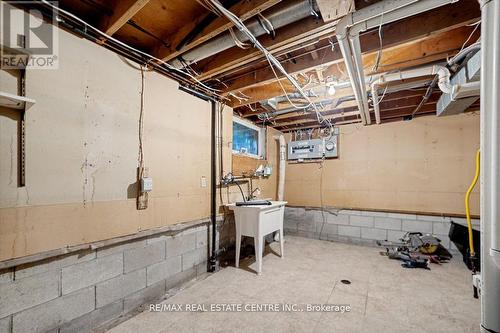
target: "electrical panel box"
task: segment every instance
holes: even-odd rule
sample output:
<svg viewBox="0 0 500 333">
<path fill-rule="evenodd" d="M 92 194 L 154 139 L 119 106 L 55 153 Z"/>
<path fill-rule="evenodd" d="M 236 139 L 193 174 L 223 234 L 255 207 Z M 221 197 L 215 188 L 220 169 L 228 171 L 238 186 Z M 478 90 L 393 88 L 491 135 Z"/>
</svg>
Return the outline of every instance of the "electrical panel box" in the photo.
<svg viewBox="0 0 500 333">
<path fill-rule="evenodd" d="M 333 135 L 329 138 L 312 139 L 308 140 L 292 141 L 288 143 L 288 160 L 298 160 L 313 159 L 330 158 L 334 158 L 338 157 L 338 149 L 337 145 L 338 141 L 338 135 Z"/>
</svg>

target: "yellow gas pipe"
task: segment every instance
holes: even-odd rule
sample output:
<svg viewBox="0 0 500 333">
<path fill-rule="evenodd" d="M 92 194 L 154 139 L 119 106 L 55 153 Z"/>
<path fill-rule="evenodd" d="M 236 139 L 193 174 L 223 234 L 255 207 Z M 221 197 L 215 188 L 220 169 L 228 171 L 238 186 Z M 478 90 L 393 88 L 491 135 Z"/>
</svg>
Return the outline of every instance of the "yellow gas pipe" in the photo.
<svg viewBox="0 0 500 333">
<path fill-rule="evenodd" d="M 465 200 L 466 218 L 467 220 L 469 241 L 470 255 L 471 257 L 475 257 L 475 253 L 473 241 L 473 233 L 470 214 L 470 210 L 469 203 L 470 195 L 474 188 L 476 184 L 479 177 L 480 169 L 480 151 L 478 148 L 476 155 L 476 166 L 475 175 L 473 180 L 466 193 Z"/>
</svg>

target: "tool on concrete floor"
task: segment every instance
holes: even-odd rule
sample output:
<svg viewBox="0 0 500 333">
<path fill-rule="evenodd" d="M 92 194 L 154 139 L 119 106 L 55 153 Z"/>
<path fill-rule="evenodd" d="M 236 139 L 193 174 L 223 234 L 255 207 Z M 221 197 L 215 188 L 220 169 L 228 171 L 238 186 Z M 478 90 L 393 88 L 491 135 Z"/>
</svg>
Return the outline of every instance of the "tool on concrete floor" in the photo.
<svg viewBox="0 0 500 333">
<path fill-rule="evenodd" d="M 402 266 L 406 268 L 420 268 L 429 269 L 428 264 L 429 262 L 439 264 L 448 261 L 452 256 L 440 243 L 441 241 L 435 236 L 428 234 L 423 234 L 419 232 L 407 232 L 399 242 L 383 241 L 376 241 L 377 245 L 386 248 L 386 252 L 381 254 L 386 255 L 391 259 L 402 260 L 403 262 Z"/>
</svg>

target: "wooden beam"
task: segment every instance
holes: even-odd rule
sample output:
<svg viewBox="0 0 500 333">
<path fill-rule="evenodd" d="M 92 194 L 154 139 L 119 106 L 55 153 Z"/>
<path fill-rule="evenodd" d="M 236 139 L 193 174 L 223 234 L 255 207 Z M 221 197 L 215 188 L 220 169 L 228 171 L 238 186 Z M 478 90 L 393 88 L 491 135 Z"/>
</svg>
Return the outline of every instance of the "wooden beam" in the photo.
<svg viewBox="0 0 500 333">
<path fill-rule="evenodd" d="M 149 2 L 149 0 L 118 0 L 113 10 L 113 14 L 109 17 L 107 16 L 102 20 L 101 27 L 104 32 L 109 35 L 112 35 L 128 22 L 133 16 Z"/>
<path fill-rule="evenodd" d="M 200 20 L 194 20 L 191 22 L 187 22 L 180 31 L 176 32 L 174 36 L 170 36 L 168 40 L 171 40 L 170 47 L 166 47 L 164 44 L 159 44 L 153 49 L 153 53 L 159 58 L 165 61 L 169 61 L 199 45 L 211 39 L 232 27 L 234 25 L 226 18 L 222 16 L 213 21 L 200 31 L 200 33 L 191 41 L 179 49 L 180 43 L 194 30 L 199 23 Z M 244 21 L 273 6 L 280 2 L 282 0 L 244 0 L 237 3 L 230 8 L 231 12 Z"/>
<path fill-rule="evenodd" d="M 445 59 L 450 56 L 455 54 L 461 47 L 464 41 L 470 33 L 470 27 L 465 26 L 450 31 L 438 34 L 426 39 L 422 39 L 390 48 L 383 51 L 380 64 L 377 71 L 382 72 L 418 66 Z M 260 91 L 259 86 L 252 86 L 251 91 L 243 90 L 241 91 L 251 98 L 239 105 L 234 103 L 233 107 L 256 101 L 254 97 L 261 98 L 267 94 L 264 92 L 269 90 L 269 94 L 264 99 L 271 98 L 276 89 L 270 89 L 274 83 L 269 83 Z M 375 62 L 376 52 L 372 52 L 363 56 L 365 68 L 370 71 Z M 338 75 L 338 69 L 337 65 L 332 65 L 324 71 L 324 76 L 334 75 Z M 280 95 L 284 95 L 282 91 Z"/>
<path fill-rule="evenodd" d="M 323 23 L 321 20 L 309 17 L 289 26 L 284 27 L 277 29 L 275 38 L 265 35 L 258 38 L 262 45 L 275 55 L 279 54 L 291 48 L 330 36 L 334 35 L 334 27 L 337 22 L 327 23 Z M 230 49 L 213 56 L 206 60 L 199 63 L 198 72 L 200 73 L 199 80 L 206 80 L 213 77 L 263 58 L 262 52 L 254 49 L 243 49 L 236 47 Z"/>
<path fill-rule="evenodd" d="M 421 14 L 384 26 L 383 31 L 384 36 L 383 43 L 384 50 L 402 43 L 423 38 L 431 35 L 445 32 L 476 20 L 480 17 L 479 7 L 476 1 L 472 0 L 466 0 L 439 8 L 431 12 Z M 320 51 L 318 60 L 313 60 L 308 56 L 295 58 L 293 62 L 288 61 L 282 64 L 288 73 L 292 74 L 311 70 L 318 66 L 337 63 L 342 61 L 342 55 L 338 46 L 332 51 L 326 48 Z M 269 66 L 267 66 L 240 76 L 235 80 L 225 80 L 228 87 L 224 90 L 227 93 L 249 88 L 272 82 L 276 80 L 275 76 Z M 361 36 L 362 53 L 376 52 L 380 47 L 378 31 L 372 31 Z"/>
<path fill-rule="evenodd" d="M 389 93 L 385 96 L 381 105 L 382 106 L 387 105 L 383 103 L 391 102 L 399 103 L 403 100 L 413 99 L 414 102 L 418 104 L 426 90 L 426 88 L 416 90 L 404 90 L 392 93 Z M 273 118 L 274 121 L 285 121 L 298 120 L 304 118 L 304 114 L 299 112 L 292 112 L 285 114 L 279 115 Z M 343 109 L 350 107 L 356 106 L 352 101 L 348 101 L 350 102 L 343 103 L 334 108 L 328 108 L 323 112 L 328 112 L 328 110 Z M 237 113 L 239 109 L 235 109 Z M 254 113 L 253 116 L 259 113 Z"/>
<path fill-rule="evenodd" d="M 387 113 L 388 111 L 412 108 L 415 109 L 422 99 L 422 96 L 415 96 L 417 97 L 406 98 L 388 101 L 384 101 L 380 103 L 381 113 Z M 313 122 L 317 122 L 316 116 L 313 112 L 306 115 L 289 118 L 281 122 L 276 122 L 276 126 L 281 126 L 300 125 Z M 357 105 L 353 107 L 337 108 L 323 111 L 322 114 L 328 119 L 334 119 L 339 118 L 339 115 L 355 112 L 358 112 Z M 440 92 L 435 92 L 425 105 L 430 104 L 435 105 L 441 94 Z"/>
</svg>

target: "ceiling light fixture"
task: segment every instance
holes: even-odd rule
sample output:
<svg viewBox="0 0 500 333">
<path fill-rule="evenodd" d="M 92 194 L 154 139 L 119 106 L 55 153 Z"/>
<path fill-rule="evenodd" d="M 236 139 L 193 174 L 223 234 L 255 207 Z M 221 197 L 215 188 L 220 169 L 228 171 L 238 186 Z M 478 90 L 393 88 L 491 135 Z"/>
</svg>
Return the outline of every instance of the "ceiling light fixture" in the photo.
<svg viewBox="0 0 500 333">
<path fill-rule="evenodd" d="M 334 85 L 332 84 L 331 83 L 328 87 L 328 90 L 327 91 L 330 96 L 331 96 L 335 95 L 336 91 L 336 89 Z"/>
</svg>

